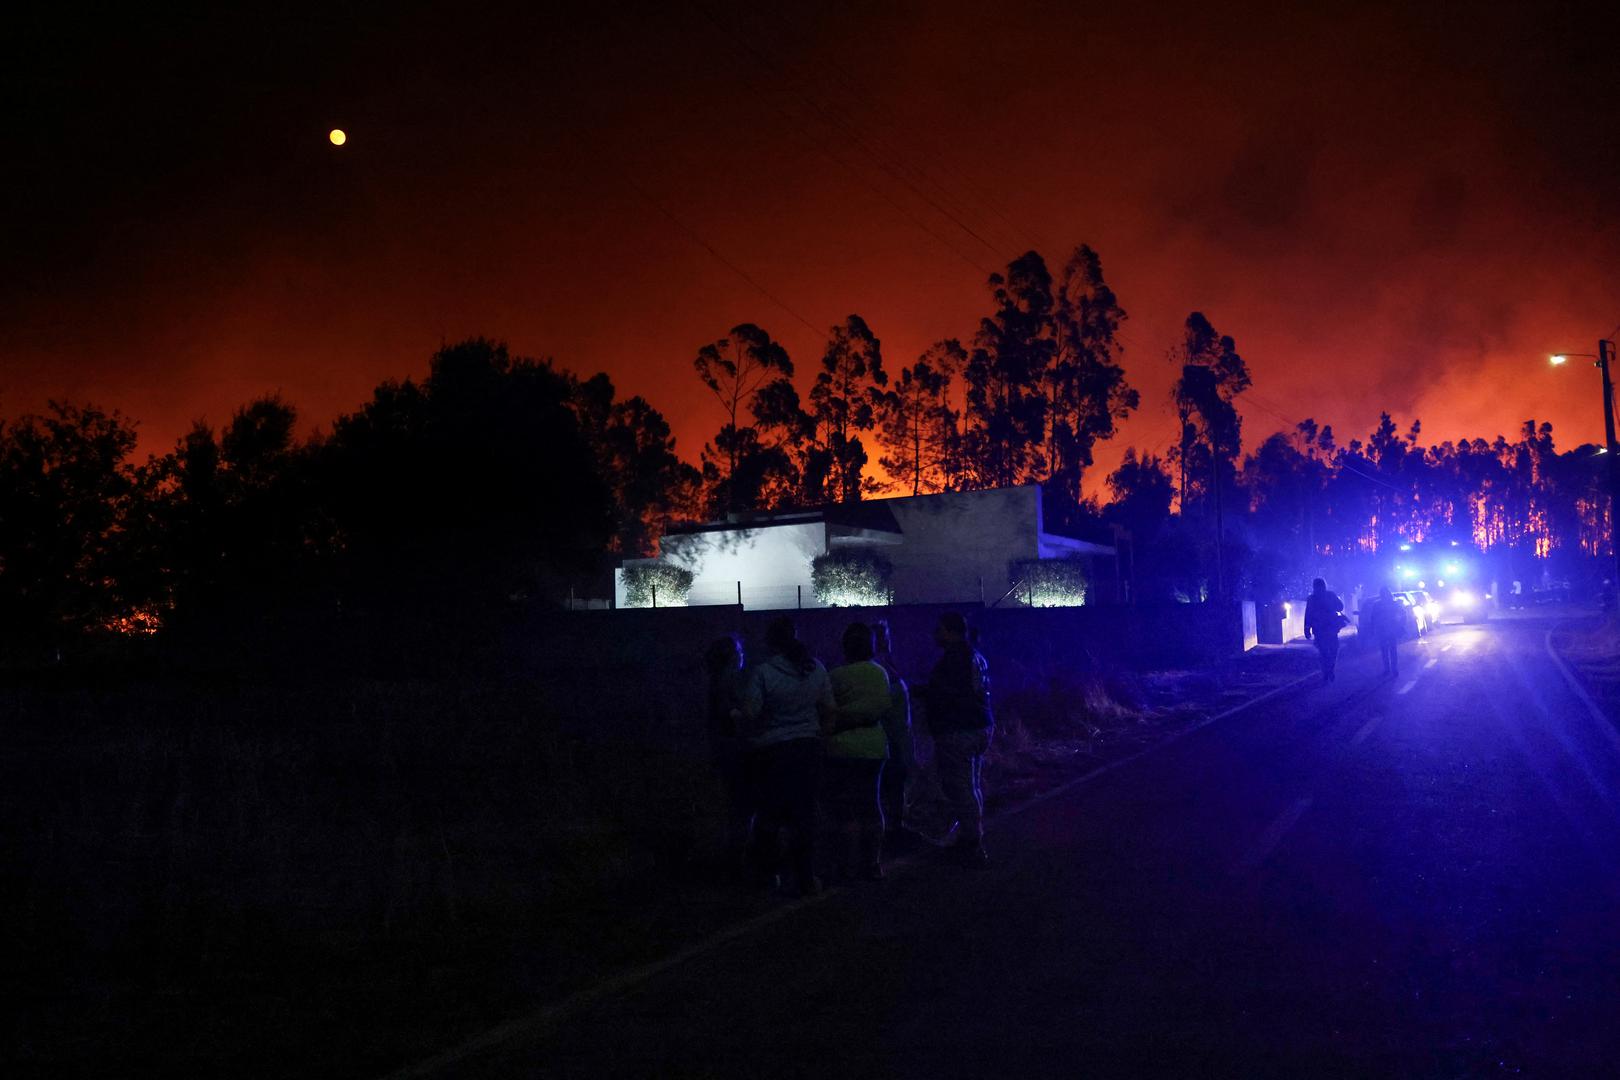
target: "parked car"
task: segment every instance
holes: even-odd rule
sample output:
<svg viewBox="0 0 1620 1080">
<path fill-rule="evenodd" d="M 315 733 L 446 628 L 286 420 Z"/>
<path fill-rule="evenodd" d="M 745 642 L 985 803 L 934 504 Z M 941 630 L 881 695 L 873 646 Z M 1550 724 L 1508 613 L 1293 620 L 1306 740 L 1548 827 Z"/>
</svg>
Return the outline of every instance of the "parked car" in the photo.
<svg viewBox="0 0 1620 1080">
<path fill-rule="evenodd" d="M 1490 595 L 1481 588 L 1463 585 L 1450 587 L 1444 594 L 1442 615 L 1456 618 L 1464 623 L 1484 622 L 1489 616 Z"/>
<path fill-rule="evenodd" d="M 1421 606 L 1412 592 L 1402 591 L 1393 594 L 1395 600 L 1404 609 L 1404 620 L 1403 639 L 1420 639 L 1428 633 L 1429 626 L 1427 611 Z"/>
</svg>

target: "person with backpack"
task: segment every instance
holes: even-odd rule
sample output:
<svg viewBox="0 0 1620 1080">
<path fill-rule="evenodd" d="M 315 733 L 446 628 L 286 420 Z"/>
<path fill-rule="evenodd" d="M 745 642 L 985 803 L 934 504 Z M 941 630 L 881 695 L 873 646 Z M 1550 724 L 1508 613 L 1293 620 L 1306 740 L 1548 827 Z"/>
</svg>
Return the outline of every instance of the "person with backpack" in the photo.
<svg viewBox="0 0 1620 1080">
<path fill-rule="evenodd" d="M 742 704 L 745 745 L 743 768 L 747 795 L 755 816 L 747 861 L 760 882 L 767 882 L 779 873 L 779 832 L 785 828 L 789 835 L 789 867 L 797 894 L 805 897 L 820 890 L 814 871 L 818 784 L 822 752 L 821 729 L 823 717 L 832 715 L 835 705 L 827 671 L 798 638 L 792 620 L 784 616 L 771 621 L 766 632 L 767 659 L 752 669 L 746 682 Z"/>
<path fill-rule="evenodd" d="M 836 876 L 846 880 L 858 876 L 869 881 L 882 878 L 881 857 L 883 821 L 879 790 L 889 744 L 881 721 L 891 706 L 889 676 L 874 660 L 874 633 L 868 625 L 859 622 L 848 625 L 841 641 L 845 662 L 829 672 L 836 708 L 823 722 L 823 809 L 833 829 Z"/>
<path fill-rule="evenodd" d="M 987 859 L 983 844 L 983 812 L 982 767 L 994 729 L 987 664 L 971 640 L 965 617 L 956 611 L 941 615 L 934 634 L 942 653 L 923 690 L 928 726 L 934 742 L 934 755 L 941 790 L 954 815 L 957 838 L 950 851 L 968 865 L 982 864 Z"/>
<path fill-rule="evenodd" d="M 1307 601 L 1304 617 L 1305 638 L 1316 642 L 1325 683 L 1335 682 L 1335 667 L 1339 644 L 1338 633 L 1349 623 L 1344 614 L 1344 604 L 1336 593 L 1328 590 L 1324 578 L 1313 579 L 1313 590 Z"/>
</svg>

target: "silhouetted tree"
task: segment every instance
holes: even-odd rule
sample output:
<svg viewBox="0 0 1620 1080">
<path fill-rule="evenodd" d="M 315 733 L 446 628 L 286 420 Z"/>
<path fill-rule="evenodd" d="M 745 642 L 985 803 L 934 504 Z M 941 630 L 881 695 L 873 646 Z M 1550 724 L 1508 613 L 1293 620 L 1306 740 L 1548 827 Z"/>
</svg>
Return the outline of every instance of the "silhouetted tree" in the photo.
<svg viewBox="0 0 1620 1080">
<path fill-rule="evenodd" d="M 769 509 L 792 505 L 814 505 L 825 501 L 827 484 L 833 465 L 830 451 L 815 438 L 816 419 L 803 409 L 797 389 L 790 381 L 783 379 L 766 384 L 754 398 L 752 413 L 761 455 L 756 468 L 748 470 L 744 478 L 748 483 L 738 489 L 752 493 L 752 500 L 744 506 Z"/>
<path fill-rule="evenodd" d="M 239 407 L 217 440 L 211 428 L 199 421 L 158 465 L 163 482 L 157 512 L 165 534 L 165 563 L 177 618 L 184 622 L 224 617 L 235 619 L 289 599 L 285 591 L 308 582 L 322 558 L 332 553 L 337 542 L 331 521 L 318 503 L 311 447 L 298 445 L 295 437 L 296 409 L 275 395 Z"/>
<path fill-rule="evenodd" d="M 1183 370 L 1171 393 L 1182 429 L 1176 456 L 1180 467 L 1180 503 L 1183 513 L 1195 495 L 1219 495 L 1217 485 L 1224 483 L 1229 487 L 1241 445 L 1241 419 L 1233 404 L 1235 397 L 1252 383 L 1245 363 L 1236 350 L 1233 337 L 1219 335 L 1201 312 L 1192 312 L 1185 323 L 1183 342 L 1173 354 Z M 1208 454 L 1201 462 L 1196 455 L 1200 448 Z M 1197 466 L 1208 464 L 1208 472 Z"/>
<path fill-rule="evenodd" d="M 961 438 L 958 413 L 950 406 L 953 383 L 966 364 L 966 352 L 955 338 L 934 344 L 911 366 L 904 368 L 881 399 L 879 410 L 879 440 L 885 451 L 879 463 L 896 484 L 916 495 L 954 489 L 961 483 Z"/>
<path fill-rule="evenodd" d="M 607 375 L 600 373 L 573 384 L 572 403 L 583 433 L 593 450 L 600 476 L 612 493 L 616 526 L 611 550 L 628 555 L 651 555 L 655 550 L 663 523 L 694 518 L 701 513 L 701 473 L 679 457 L 666 417 L 640 396 L 615 401 L 615 388 Z"/>
<path fill-rule="evenodd" d="M 1201 575 L 1198 553 L 1170 512 L 1176 488 L 1162 462 L 1156 455 L 1138 453 L 1128 448 L 1120 465 L 1108 478 L 1107 485 L 1112 501 L 1102 509 L 1103 519 L 1121 527 L 1125 533 L 1130 567 L 1138 599 L 1151 601 L 1168 600 L 1178 592 L 1188 597 L 1199 592 L 1196 583 Z"/>
<path fill-rule="evenodd" d="M 858 433 L 870 430 L 875 424 L 875 406 L 879 403 L 888 378 L 883 366 L 880 343 L 860 315 L 851 315 L 831 330 L 816 381 L 810 392 L 811 411 L 826 456 L 827 474 L 823 498 L 812 501 L 852 502 L 859 499 L 865 486 L 862 474 L 868 457 Z"/>
<path fill-rule="evenodd" d="M 1127 315 L 1104 279 L 1099 256 L 1088 245 L 1077 247 L 1061 273 L 1054 295 L 1053 322 L 1054 350 L 1044 378 L 1047 427 L 1043 479 L 1055 520 L 1061 520 L 1066 510 L 1081 503 L 1083 472 L 1092 465 L 1095 443 L 1113 436 L 1118 422 L 1139 405 L 1139 393 L 1128 385 L 1123 368 L 1116 361 L 1121 348 L 1116 335 Z"/>
<path fill-rule="evenodd" d="M 129 462 L 136 442 L 135 426 L 118 413 L 52 401 L 45 416 L 25 416 L 10 424 L 0 424 L 0 612 L 0 634 L 15 644 L 50 648 L 83 631 L 107 628 L 152 598 L 142 592 L 153 582 L 152 566 L 142 565 L 142 553 L 132 540 L 147 506 L 147 475 Z"/>
<path fill-rule="evenodd" d="M 1232 401 L 1251 384 L 1248 372 L 1231 336 L 1219 336 L 1203 314 L 1196 311 L 1187 317 L 1182 344 L 1174 354 L 1181 364 L 1181 374 L 1172 391 L 1182 432 L 1176 452 L 1181 476 L 1179 511 L 1185 517 L 1195 490 L 1207 496 L 1206 504 L 1213 517 L 1214 563 L 1217 595 L 1224 598 L 1228 581 L 1225 571 L 1224 547 L 1226 543 L 1224 506 L 1235 484 L 1236 459 L 1241 451 L 1241 420 Z"/>
<path fill-rule="evenodd" d="M 735 326 L 728 336 L 702 347 L 692 363 L 700 379 L 720 403 L 726 421 L 710 446 L 705 446 L 702 453 L 703 473 L 715 512 L 758 507 L 777 488 L 793 489 L 797 481 L 791 456 L 783 444 L 792 439 L 762 437 L 760 430 L 742 422 L 746 416 L 785 435 L 803 437 L 791 412 L 798 410 L 797 392 L 792 387 L 793 364 L 785 349 L 754 323 Z M 793 409 L 787 408 L 790 391 Z"/>
<path fill-rule="evenodd" d="M 1046 412 L 1042 384 L 1056 348 L 1052 323 L 1053 301 L 1051 276 L 1041 255 L 1031 250 L 1010 263 L 1005 274 L 997 273 L 989 278 L 995 310 L 980 323 L 966 369 L 967 458 L 973 463 L 973 482 L 980 487 L 1001 487 L 1025 482 L 1036 475 Z"/>
<path fill-rule="evenodd" d="M 1307 420 L 1290 433 L 1279 432 L 1267 437 L 1245 462 L 1239 484 L 1248 496 L 1248 528 L 1254 542 L 1255 561 L 1249 570 L 1249 596 L 1264 601 L 1304 595 L 1316 570 L 1316 518 L 1320 514 L 1329 465 L 1317 457 L 1319 433 L 1313 421 Z"/>
<path fill-rule="evenodd" d="M 1305 559 L 1311 547 L 1310 530 L 1314 505 L 1319 502 L 1326 475 L 1325 466 L 1307 456 L 1299 443 L 1305 436 L 1298 430 L 1292 434 L 1277 432 L 1268 437 L 1244 462 L 1240 485 L 1248 494 L 1251 527 L 1261 535 L 1264 546 L 1291 551 L 1296 558 Z"/>
<path fill-rule="evenodd" d="M 592 568 L 614 533 L 613 498 L 573 411 L 571 380 L 544 363 L 510 356 L 505 345 L 479 338 L 446 347 L 434 355 L 426 381 L 384 382 L 359 411 L 339 419 L 322 453 L 328 477 L 332 511 L 343 540 L 348 589 L 375 605 L 473 608 L 498 603 L 514 595 L 550 595 L 575 573 Z"/>
<path fill-rule="evenodd" d="M 1175 493 L 1173 484 L 1160 459 L 1152 454 L 1138 455 L 1134 448 L 1127 448 L 1121 463 L 1108 477 L 1107 486 L 1112 500 L 1105 509 L 1106 517 L 1126 529 L 1141 542 L 1150 544 L 1169 519 L 1171 506 Z"/>
</svg>

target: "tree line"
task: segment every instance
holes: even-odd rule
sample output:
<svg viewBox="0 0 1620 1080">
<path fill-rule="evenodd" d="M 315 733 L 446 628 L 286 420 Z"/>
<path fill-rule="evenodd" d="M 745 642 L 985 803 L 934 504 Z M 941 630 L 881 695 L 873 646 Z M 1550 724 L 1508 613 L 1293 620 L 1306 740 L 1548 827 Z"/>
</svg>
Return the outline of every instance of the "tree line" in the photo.
<svg viewBox="0 0 1620 1080">
<path fill-rule="evenodd" d="M 1419 423 L 1402 433 L 1387 414 L 1369 436 L 1339 445 L 1331 428 L 1310 420 L 1269 436 L 1245 455 L 1239 401 L 1252 381 L 1234 340 L 1193 311 L 1169 357 L 1181 369 L 1167 403 L 1179 421 L 1178 435 L 1162 454 L 1127 450 L 1101 505 L 1081 491 L 1096 449 L 1142 401 L 1123 369 L 1120 330 L 1127 317 L 1094 249 L 1080 245 L 1054 274 L 1033 250 L 988 279 L 989 308 L 971 335 L 939 341 L 894 370 L 868 321 L 853 313 L 831 329 L 803 396 L 787 349 L 758 324 L 744 323 L 694 351 L 693 374 L 714 400 L 719 426 L 692 464 L 679 456 L 666 416 L 641 396 L 623 396 L 606 374 L 581 377 L 549 361 L 512 356 L 503 344 L 478 338 L 440 349 L 423 378 L 384 381 L 361 407 L 300 440 L 295 406 L 274 395 L 243 404 L 219 430 L 199 421 L 168 452 L 135 462 L 135 425 L 117 412 L 63 403 L 0 425 L 0 602 L 7 640 L 41 643 L 94 631 L 209 626 L 296 604 L 374 612 L 480 609 L 526 598 L 548 603 L 599 574 L 610 556 L 654 554 L 664 524 L 754 510 L 1040 482 L 1049 529 L 1110 534 L 1128 546 L 1141 598 L 1289 595 L 1325 559 L 1377 554 L 1394 543 L 1444 539 L 1535 558 L 1592 559 L 1607 550 L 1608 508 L 1594 446 L 1557 453 L 1549 425 L 1527 422 L 1516 438 L 1421 445 Z"/>
<path fill-rule="evenodd" d="M 1119 329 L 1127 316 L 1105 279 L 1097 252 L 1082 244 L 1054 276 L 1041 254 L 1029 251 L 989 278 L 991 308 L 970 338 L 940 340 L 890 376 L 878 337 L 858 314 L 831 328 L 806 401 L 799 396 L 788 351 L 757 324 L 744 324 L 700 349 L 693 363 L 699 378 L 720 404 L 724 424 L 702 451 L 702 508 L 706 514 L 852 501 L 884 489 L 909 495 L 1042 482 L 1059 517 L 1081 504 L 1081 479 L 1099 441 L 1108 439 L 1140 400 L 1120 363 Z M 884 484 L 868 466 L 875 463 L 889 480 Z"/>
</svg>

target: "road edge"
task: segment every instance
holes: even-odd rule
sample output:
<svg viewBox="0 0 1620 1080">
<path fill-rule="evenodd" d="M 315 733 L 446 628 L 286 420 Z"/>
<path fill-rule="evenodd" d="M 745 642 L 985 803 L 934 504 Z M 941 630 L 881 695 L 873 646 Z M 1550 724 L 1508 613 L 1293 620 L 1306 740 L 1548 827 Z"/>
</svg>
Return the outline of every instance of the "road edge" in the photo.
<svg viewBox="0 0 1620 1080">
<path fill-rule="evenodd" d="M 1207 717 L 1168 735 L 1156 742 L 1122 758 L 1102 764 L 1078 776 L 1022 801 L 1003 808 L 989 819 L 993 822 L 1016 816 L 1034 807 L 1060 797 L 1070 791 L 1112 772 L 1123 768 L 1172 745 L 1204 728 L 1274 699 L 1304 684 L 1322 678 L 1318 672 L 1310 672 L 1217 714 Z"/>
<path fill-rule="evenodd" d="M 1620 730 L 1617 730 L 1616 723 L 1595 701 L 1579 677 L 1559 653 L 1553 643 L 1554 634 L 1562 627 L 1555 627 L 1546 631 L 1544 635 L 1544 649 L 1565 681 L 1593 718 L 1604 731 L 1613 745 L 1620 749 Z"/>
</svg>

